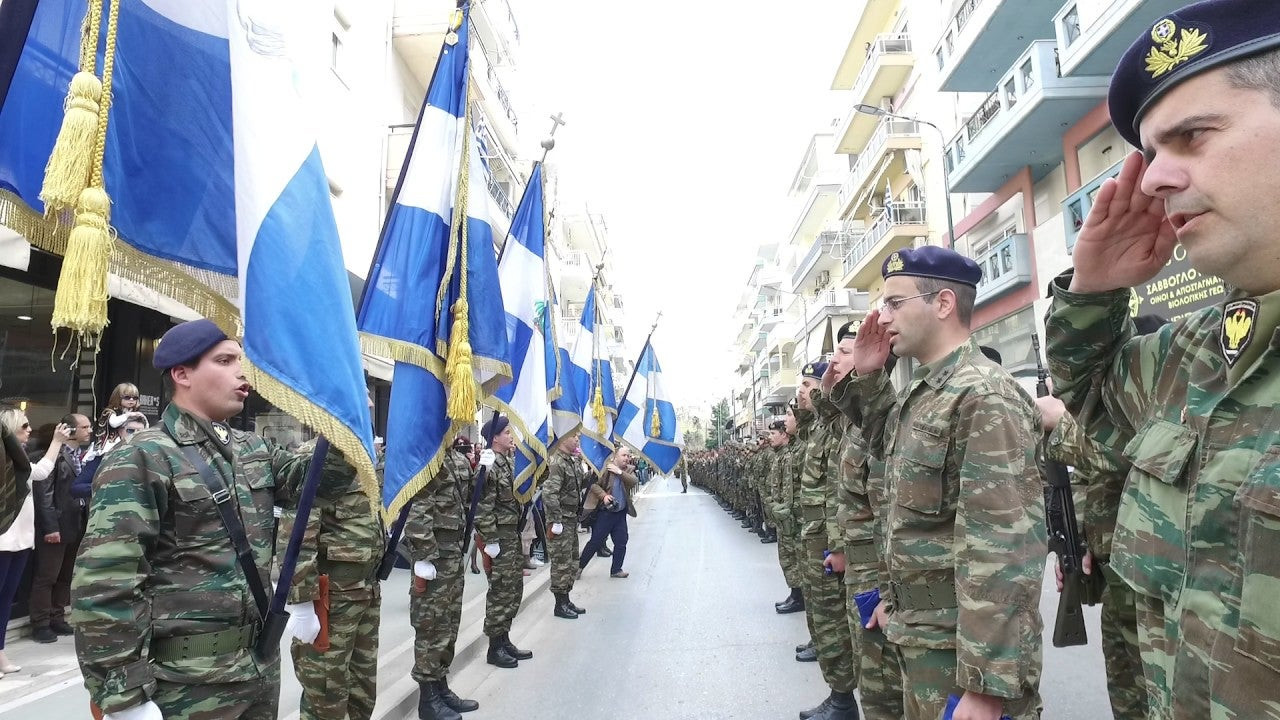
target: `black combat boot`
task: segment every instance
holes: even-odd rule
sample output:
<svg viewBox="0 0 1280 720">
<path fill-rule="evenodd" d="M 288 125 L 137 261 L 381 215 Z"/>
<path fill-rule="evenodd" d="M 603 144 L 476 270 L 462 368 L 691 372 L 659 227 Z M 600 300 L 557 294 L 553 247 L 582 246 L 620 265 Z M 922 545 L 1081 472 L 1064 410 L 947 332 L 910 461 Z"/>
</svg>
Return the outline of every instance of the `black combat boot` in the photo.
<svg viewBox="0 0 1280 720">
<path fill-rule="evenodd" d="M 461 715 L 448 706 L 440 692 L 440 686 L 438 682 L 419 682 L 420 690 L 418 709 L 418 719 L 423 720 L 461 720 Z"/>
<path fill-rule="evenodd" d="M 505 649 L 509 655 L 518 660 L 527 660 L 533 658 L 533 652 L 519 649 L 512 642 L 508 633 L 504 633 L 501 637 Z"/>
<path fill-rule="evenodd" d="M 518 660 L 509 653 L 503 640 L 503 636 L 490 637 L 489 647 L 487 655 L 487 662 L 492 665 L 502 668 L 514 668 L 518 667 Z"/>
<path fill-rule="evenodd" d="M 800 720 L 808 720 L 815 717 L 828 710 L 832 706 L 834 692 L 816 706 L 816 707 L 803 711 L 799 713 Z"/>
<path fill-rule="evenodd" d="M 583 608 L 573 603 L 569 597 L 568 593 L 565 594 L 566 602 L 567 606 L 572 610 L 578 615 L 582 615 L 586 614 L 586 610 Z"/>
<path fill-rule="evenodd" d="M 818 657 L 817 652 L 815 647 L 812 645 L 797 653 L 795 657 L 796 661 L 801 662 L 816 662 Z"/>
<path fill-rule="evenodd" d="M 804 598 L 801 590 L 797 589 L 793 598 L 789 598 L 788 602 L 782 606 L 780 606 L 775 610 L 780 614 L 786 614 L 805 611 L 805 605 Z"/>
<path fill-rule="evenodd" d="M 761 544 L 772 544 L 778 542 L 778 538 L 775 530 L 771 528 L 764 533 L 761 539 Z"/>
<path fill-rule="evenodd" d="M 860 716 L 857 704 L 852 692 L 837 692 L 833 691 L 828 699 L 830 704 L 825 710 L 810 716 L 807 720 L 859 720 Z"/>
<path fill-rule="evenodd" d="M 796 646 L 794 652 L 799 653 L 807 649 L 814 647 L 814 644 L 812 640 L 807 642 Z"/>
<path fill-rule="evenodd" d="M 788 604 L 795 601 L 800 591 L 798 588 L 790 588 L 790 593 L 784 600 L 775 603 L 775 608 L 779 609 Z"/>
<path fill-rule="evenodd" d="M 474 700 L 461 698 L 448 687 L 447 678 L 441 680 L 439 684 L 440 688 L 440 695 L 448 706 L 456 712 L 461 713 L 476 711 L 479 707 L 479 703 Z"/>
<path fill-rule="evenodd" d="M 555 617 L 567 619 L 577 619 L 578 615 L 568 605 L 567 595 L 563 593 L 554 593 L 555 601 L 554 609 L 553 613 Z"/>
</svg>

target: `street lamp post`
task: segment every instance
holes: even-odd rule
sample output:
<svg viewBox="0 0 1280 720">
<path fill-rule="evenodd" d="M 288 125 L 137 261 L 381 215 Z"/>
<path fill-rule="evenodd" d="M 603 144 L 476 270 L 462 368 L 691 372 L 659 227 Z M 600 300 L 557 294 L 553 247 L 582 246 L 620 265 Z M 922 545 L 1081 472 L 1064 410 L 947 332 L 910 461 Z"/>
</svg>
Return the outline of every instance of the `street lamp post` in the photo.
<svg viewBox="0 0 1280 720">
<path fill-rule="evenodd" d="M 911 117 L 892 113 L 874 105 L 864 104 L 855 104 L 854 111 L 871 116 L 882 117 L 916 122 L 929 126 L 939 133 L 941 144 L 945 203 L 949 246 L 954 247 L 956 240 L 951 206 L 949 177 L 946 159 L 946 137 L 941 128 L 932 122 L 915 117 Z"/>
</svg>

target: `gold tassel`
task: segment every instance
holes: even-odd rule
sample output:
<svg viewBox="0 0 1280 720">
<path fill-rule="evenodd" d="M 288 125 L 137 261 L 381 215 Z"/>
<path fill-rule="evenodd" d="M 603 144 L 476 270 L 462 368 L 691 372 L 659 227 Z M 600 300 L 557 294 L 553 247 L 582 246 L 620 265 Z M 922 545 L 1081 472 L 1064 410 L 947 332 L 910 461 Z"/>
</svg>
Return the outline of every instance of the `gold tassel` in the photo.
<svg viewBox="0 0 1280 720">
<path fill-rule="evenodd" d="M 51 323 L 54 328 L 65 327 L 96 342 L 107 323 L 107 267 L 113 243 L 109 226 L 110 199 L 102 187 L 87 187 L 81 193 L 77 204 L 75 224 L 70 233 L 55 296 L 54 310 Z"/>
<path fill-rule="evenodd" d="M 477 401 L 476 384 L 473 372 L 471 347 L 469 341 L 469 328 L 468 305 L 465 297 L 460 297 L 453 306 L 453 320 L 449 350 L 447 358 L 445 379 L 448 384 L 448 417 L 455 422 L 466 423 L 473 421 Z"/>
<path fill-rule="evenodd" d="M 651 431 L 650 433 L 651 437 L 658 438 L 661 434 L 661 423 L 658 409 L 655 405 L 652 412 L 651 419 Z"/>
<path fill-rule="evenodd" d="M 597 423 L 597 431 L 603 435 L 606 431 L 606 413 L 603 400 L 602 387 L 599 382 L 597 382 L 592 403 L 592 413 Z"/>
<path fill-rule="evenodd" d="M 45 205 L 46 217 L 69 211 L 75 207 L 84 189 L 88 186 L 94 160 L 94 148 L 98 130 L 101 97 L 103 88 L 101 80 L 91 72 L 80 71 L 73 76 L 67 98 L 64 119 L 47 164 L 40 196 Z"/>
</svg>

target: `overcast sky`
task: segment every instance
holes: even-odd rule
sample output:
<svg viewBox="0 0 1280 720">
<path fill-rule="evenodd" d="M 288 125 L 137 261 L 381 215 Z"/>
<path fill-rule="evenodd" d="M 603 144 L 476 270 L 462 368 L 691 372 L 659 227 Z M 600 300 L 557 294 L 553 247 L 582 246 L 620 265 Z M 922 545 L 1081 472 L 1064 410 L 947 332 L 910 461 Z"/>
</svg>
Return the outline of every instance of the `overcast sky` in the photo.
<svg viewBox="0 0 1280 720">
<path fill-rule="evenodd" d="M 550 127 L 549 113 L 561 110 L 568 124 L 559 131 L 552 159 L 560 169 L 562 214 L 584 203 L 607 217 L 616 282 L 626 304 L 625 332 L 633 355 L 638 352 L 658 310 L 664 313 L 654 338 L 669 392 L 677 405 L 707 403 L 728 393 L 731 379 L 732 316 L 761 243 L 785 242 L 799 208 L 787 191 L 812 134 L 847 108 L 828 88 L 862 0 L 821 0 L 808 3 L 716 0 L 657 3 L 625 3 L 596 0 L 510 0 L 521 32 L 518 68 L 521 143 L 529 156 Z"/>
</svg>

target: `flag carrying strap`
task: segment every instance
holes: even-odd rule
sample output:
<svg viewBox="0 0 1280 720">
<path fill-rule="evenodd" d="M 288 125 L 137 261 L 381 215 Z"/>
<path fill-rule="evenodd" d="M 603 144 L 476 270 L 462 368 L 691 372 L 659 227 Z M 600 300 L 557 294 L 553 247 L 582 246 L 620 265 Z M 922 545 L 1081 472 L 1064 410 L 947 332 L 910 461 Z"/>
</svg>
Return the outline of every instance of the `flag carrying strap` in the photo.
<svg viewBox="0 0 1280 720">
<path fill-rule="evenodd" d="M 216 476 L 211 466 L 202 456 L 195 446 L 178 444 L 179 448 L 190 463 L 196 468 L 203 483 L 209 491 L 234 548 L 238 562 L 253 596 L 260 619 L 267 617 L 269 605 L 267 595 L 252 553 L 243 524 L 231 502 L 231 492 L 220 478 Z M 166 432 L 174 442 L 178 443 L 167 424 L 162 424 Z"/>
</svg>

